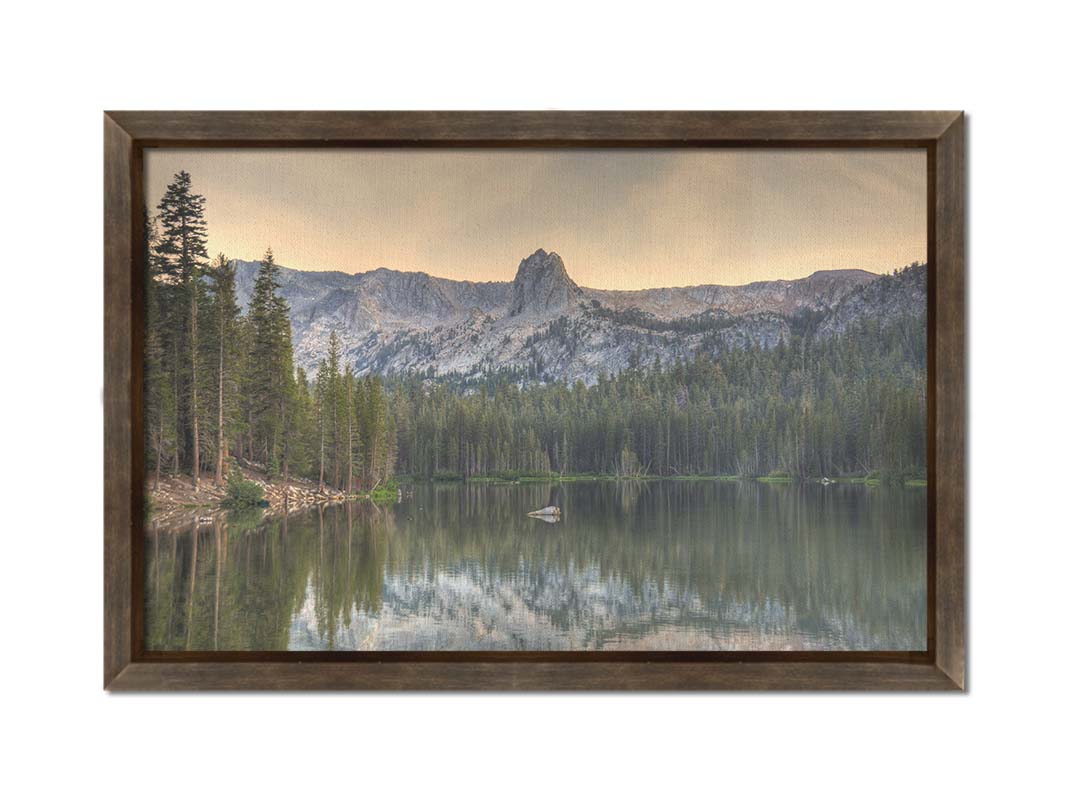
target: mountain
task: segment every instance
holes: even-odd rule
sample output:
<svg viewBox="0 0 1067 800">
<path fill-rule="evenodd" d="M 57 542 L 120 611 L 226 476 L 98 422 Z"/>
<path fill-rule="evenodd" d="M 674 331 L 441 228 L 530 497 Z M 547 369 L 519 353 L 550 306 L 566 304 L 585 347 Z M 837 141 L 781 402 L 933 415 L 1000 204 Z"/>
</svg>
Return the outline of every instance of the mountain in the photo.
<svg viewBox="0 0 1067 800">
<path fill-rule="evenodd" d="M 345 359 L 358 374 L 415 372 L 474 379 L 507 368 L 526 380 L 597 381 L 597 377 L 637 365 L 665 364 L 703 352 L 714 357 L 730 349 L 775 346 L 801 330 L 813 330 L 818 337 L 838 335 L 862 319 L 886 320 L 925 313 L 925 266 L 916 265 L 894 276 L 881 276 L 861 270 L 820 271 L 801 279 L 756 282 L 742 286 L 707 285 L 627 291 L 580 288 L 570 277 L 559 254 L 539 249 L 521 261 L 512 282 L 451 281 L 421 272 L 403 272 L 383 268 L 360 274 L 279 269 L 280 292 L 290 303 L 296 361 L 313 375 L 333 330 L 339 334 Z M 259 262 L 237 261 L 238 302 L 247 307 Z"/>
<path fill-rule="evenodd" d="M 512 283 L 509 315 L 514 317 L 524 314 L 538 316 L 548 314 L 574 311 L 583 297 L 583 292 L 569 276 L 559 255 L 540 249 L 520 262 L 516 276 Z"/>
<path fill-rule="evenodd" d="M 882 275 L 850 292 L 833 305 L 820 322 L 817 331 L 817 336 L 823 338 L 841 334 L 858 322 L 865 319 L 874 321 L 881 327 L 901 317 L 925 314 L 927 298 L 927 273 L 925 265 L 915 265 L 892 275 Z"/>
<path fill-rule="evenodd" d="M 736 315 L 763 312 L 772 312 L 789 316 L 803 310 L 821 310 L 830 308 L 859 285 L 872 281 L 877 275 L 861 270 L 835 270 L 831 271 L 818 271 L 804 279 L 755 282 L 741 286 L 726 286 L 706 285 L 633 291 L 603 290 L 588 290 L 592 297 L 617 309 L 634 307 L 653 315 L 668 318 L 700 313 L 710 308 L 718 309 Z"/>
</svg>

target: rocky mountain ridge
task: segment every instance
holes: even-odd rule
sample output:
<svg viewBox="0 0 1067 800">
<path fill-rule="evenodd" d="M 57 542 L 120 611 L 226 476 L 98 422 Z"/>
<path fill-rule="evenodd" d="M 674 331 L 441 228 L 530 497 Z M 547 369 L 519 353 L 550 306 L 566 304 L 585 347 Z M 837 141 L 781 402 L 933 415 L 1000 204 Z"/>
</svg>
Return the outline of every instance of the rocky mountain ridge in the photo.
<svg viewBox="0 0 1067 800">
<path fill-rule="evenodd" d="M 616 372 L 629 366 L 669 362 L 703 352 L 715 355 L 734 348 L 771 347 L 793 335 L 800 319 L 821 337 L 839 334 L 861 318 L 925 314 L 925 266 L 916 265 L 897 276 L 881 276 L 861 270 L 823 270 L 801 279 L 756 282 L 742 286 L 707 285 L 624 291 L 580 287 L 569 276 L 559 254 L 538 250 L 520 262 L 514 281 L 479 282 L 444 279 L 422 273 L 382 269 L 356 274 L 279 269 L 280 292 L 291 305 L 294 350 L 298 363 L 313 375 L 333 330 L 341 340 L 344 360 L 359 374 L 416 372 L 429 375 L 475 378 L 506 369 L 523 381 L 559 380 L 595 382 L 599 374 Z M 247 307 L 259 262 L 237 261 L 238 302 Z"/>
</svg>

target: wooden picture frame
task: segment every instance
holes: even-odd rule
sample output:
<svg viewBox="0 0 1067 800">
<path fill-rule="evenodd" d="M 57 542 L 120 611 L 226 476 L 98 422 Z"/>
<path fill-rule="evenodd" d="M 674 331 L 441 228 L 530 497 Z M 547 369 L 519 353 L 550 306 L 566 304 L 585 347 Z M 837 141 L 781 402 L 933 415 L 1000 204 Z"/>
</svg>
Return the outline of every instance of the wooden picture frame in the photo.
<svg viewBox="0 0 1067 800">
<path fill-rule="evenodd" d="M 160 112 L 124 111 L 104 115 L 105 446 L 104 577 L 104 686 L 111 690 L 445 690 L 963 690 L 965 667 L 965 487 L 964 116 L 959 112 Z M 143 490 L 142 353 L 144 314 L 142 248 L 143 150 L 155 146 L 178 147 L 707 147 L 913 147 L 926 149 L 928 182 L 928 448 L 929 452 L 927 650 L 918 653 L 818 652 L 564 652 L 299 653 L 295 652 L 194 654 L 145 652 L 143 628 Z"/>
</svg>

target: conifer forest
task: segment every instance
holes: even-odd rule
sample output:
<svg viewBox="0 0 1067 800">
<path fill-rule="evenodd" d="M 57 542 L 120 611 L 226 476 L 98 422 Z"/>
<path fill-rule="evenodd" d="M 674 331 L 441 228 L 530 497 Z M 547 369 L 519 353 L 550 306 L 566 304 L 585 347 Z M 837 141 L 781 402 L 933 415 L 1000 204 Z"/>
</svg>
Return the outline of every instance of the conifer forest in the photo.
<svg viewBox="0 0 1067 800">
<path fill-rule="evenodd" d="M 772 346 L 716 347 L 714 329 L 705 326 L 706 345 L 672 362 L 631 360 L 623 369 L 598 375 L 595 381 L 543 379 L 514 368 L 482 369 L 477 376 L 438 375 L 425 371 L 379 374 L 347 364 L 337 331 L 331 333 L 312 370 L 295 363 L 290 306 L 280 290 L 279 268 L 266 242 L 246 308 L 239 303 L 234 262 L 224 253 L 208 253 L 207 198 L 196 193 L 190 173 L 177 172 L 155 207 L 145 210 L 146 315 L 145 362 L 145 444 L 150 485 L 162 476 L 190 476 L 196 489 L 202 482 L 225 483 L 232 466 L 256 468 L 274 480 L 302 479 L 342 492 L 368 491 L 400 475 L 411 479 L 464 480 L 593 475 L 631 478 L 691 476 L 773 477 L 800 481 L 854 477 L 898 481 L 926 478 L 926 315 L 858 320 L 839 336 L 817 335 L 819 313 L 797 314 L 789 320 L 790 333 Z M 878 280 L 883 282 L 925 280 L 925 265 L 914 265 Z M 566 345 L 569 329 L 563 318 L 539 335 Z M 693 319 L 677 322 L 679 334 L 693 331 Z"/>
</svg>

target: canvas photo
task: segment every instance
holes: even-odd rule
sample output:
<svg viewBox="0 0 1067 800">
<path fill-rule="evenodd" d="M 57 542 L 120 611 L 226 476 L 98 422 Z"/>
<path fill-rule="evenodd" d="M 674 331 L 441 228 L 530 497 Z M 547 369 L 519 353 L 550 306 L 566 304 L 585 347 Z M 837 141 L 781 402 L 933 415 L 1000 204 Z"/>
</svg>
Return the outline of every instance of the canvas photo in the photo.
<svg viewBox="0 0 1067 800">
<path fill-rule="evenodd" d="M 924 651 L 928 632 L 928 151 L 919 148 L 199 149 L 144 150 L 144 643 L 148 651 Z"/>
</svg>

